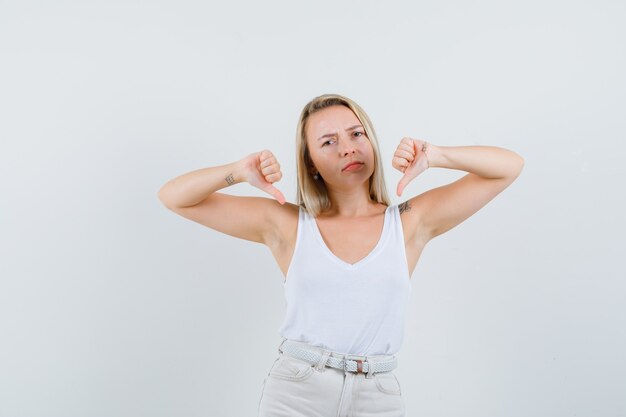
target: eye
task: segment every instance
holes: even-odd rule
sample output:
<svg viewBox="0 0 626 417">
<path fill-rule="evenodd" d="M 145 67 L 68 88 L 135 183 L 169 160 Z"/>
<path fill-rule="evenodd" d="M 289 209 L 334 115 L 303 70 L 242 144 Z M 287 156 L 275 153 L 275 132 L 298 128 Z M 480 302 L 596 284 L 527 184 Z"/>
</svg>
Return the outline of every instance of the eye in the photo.
<svg viewBox="0 0 626 417">
<path fill-rule="evenodd" d="M 323 143 L 322 146 L 322 147 L 326 145 L 326 144 L 330 142 L 331 141 L 327 141 Z"/>
<path fill-rule="evenodd" d="M 357 133 L 361 135 L 364 135 L 364 133 L 359 131 L 357 131 L 354 133 L 356 136 Z"/>
</svg>

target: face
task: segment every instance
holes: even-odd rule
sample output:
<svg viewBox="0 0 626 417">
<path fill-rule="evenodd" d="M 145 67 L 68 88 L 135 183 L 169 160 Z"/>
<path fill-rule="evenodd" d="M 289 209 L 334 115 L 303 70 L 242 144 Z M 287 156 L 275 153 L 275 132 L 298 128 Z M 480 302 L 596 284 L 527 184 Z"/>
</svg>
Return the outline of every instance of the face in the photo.
<svg viewBox="0 0 626 417">
<path fill-rule="evenodd" d="M 361 123 L 354 113 L 347 107 L 339 105 L 334 105 L 318 111 L 309 116 L 306 127 L 307 146 L 314 166 L 310 172 L 314 173 L 318 171 L 323 180 L 329 185 L 349 187 L 367 181 L 374 171 L 374 154 L 372 146 Z M 343 168 L 352 161 L 357 161 L 363 164 L 346 169 Z"/>
</svg>

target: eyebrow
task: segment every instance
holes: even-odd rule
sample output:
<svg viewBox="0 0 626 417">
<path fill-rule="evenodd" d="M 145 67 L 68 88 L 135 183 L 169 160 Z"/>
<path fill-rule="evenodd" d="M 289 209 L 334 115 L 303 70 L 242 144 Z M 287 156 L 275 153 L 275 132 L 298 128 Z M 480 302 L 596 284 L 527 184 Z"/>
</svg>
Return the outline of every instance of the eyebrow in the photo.
<svg viewBox="0 0 626 417">
<path fill-rule="evenodd" d="M 329 133 L 322 136 L 317 139 L 318 141 L 324 138 L 333 136 L 337 133 L 332 132 L 334 133 Z M 346 131 L 350 131 L 363 126 L 359 124 L 358 125 L 354 125 L 344 130 Z"/>
</svg>

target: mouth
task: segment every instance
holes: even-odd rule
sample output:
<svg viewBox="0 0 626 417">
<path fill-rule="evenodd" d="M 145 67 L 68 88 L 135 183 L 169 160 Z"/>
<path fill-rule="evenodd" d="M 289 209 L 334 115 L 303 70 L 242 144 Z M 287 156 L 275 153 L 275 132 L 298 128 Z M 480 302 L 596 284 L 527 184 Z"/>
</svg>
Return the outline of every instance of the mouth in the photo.
<svg viewBox="0 0 626 417">
<path fill-rule="evenodd" d="M 342 171 L 358 169 L 359 167 L 363 165 L 363 163 L 358 161 L 354 161 L 346 165 L 342 170 Z"/>
</svg>

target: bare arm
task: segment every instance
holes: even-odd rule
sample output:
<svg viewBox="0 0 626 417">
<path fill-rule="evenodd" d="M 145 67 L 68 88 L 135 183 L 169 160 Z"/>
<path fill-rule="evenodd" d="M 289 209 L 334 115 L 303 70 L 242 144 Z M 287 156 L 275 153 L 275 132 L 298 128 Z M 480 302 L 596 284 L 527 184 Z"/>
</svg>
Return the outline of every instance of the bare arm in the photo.
<svg viewBox="0 0 626 417">
<path fill-rule="evenodd" d="M 420 140 L 406 137 L 401 140 L 393 159 L 394 167 L 405 174 L 398 184 L 397 194 L 400 195 L 406 184 L 426 169 L 436 167 L 467 171 L 467 175 L 452 183 L 429 190 L 402 203 L 399 208 L 410 225 L 410 239 L 425 242 L 449 230 L 465 220 L 482 208 L 498 194 L 506 188 L 519 176 L 524 165 L 523 157 L 507 149 L 491 146 L 436 146 Z"/>
<path fill-rule="evenodd" d="M 514 179 L 518 176 L 522 169 L 524 164 L 524 160 L 521 156 L 510 150 L 493 146 L 437 146 L 430 144 L 427 153 L 430 168 L 435 167 L 454 169 L 466 171 L 487 179 L 507 178 Z"/>
<path fill-rule="evenodd" d="M 165 206 L 181 216 L 228 235 L 255 242 L 269 244 L 280 239 L 279 230 L 276 226 L 279 218 L 279 208 L 285 201 L 281 192 L 271 184 L 282 177 L 280 165 L 271 152 L 265 150 L 247 156 L 239 161 L 224 165 L 200 169 L 179 176 L 167 182 L 158 192 L 158 197 Z M 216 191 L 239 182 L 246 182 L 270 194 L 276 198 L 235 196 Z"/>
<path fill-rule="evenodd" d="M 514 152 L 506 149 L 492 146 L 468 146 L 448 147 L 429 145 L 428 158 L 430 167 L 446 168 L 466 171 L 469 173 L 452 183 L 430 190 L 412 199 L 413 206 L 421 205 L 422 225 L 429 233 L 430 239 L 451 229 L 473 215 L 512 183 L 520 174 L 524 165 L 524 161 L 522 157 Z"/>
<path fill-rule="evenodd" d="M 165 206 L 181 208 L 193 206 L 199 203 L 215 192 L 228 186 L 244 181 L 241 175 L 240 161 L 236 161 L 228 164 L 200 169 L 184 174 L 174 178 L 161 187 L 158 193 L 158 197 Z"/>
</svg>

